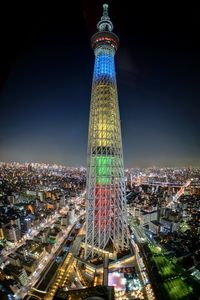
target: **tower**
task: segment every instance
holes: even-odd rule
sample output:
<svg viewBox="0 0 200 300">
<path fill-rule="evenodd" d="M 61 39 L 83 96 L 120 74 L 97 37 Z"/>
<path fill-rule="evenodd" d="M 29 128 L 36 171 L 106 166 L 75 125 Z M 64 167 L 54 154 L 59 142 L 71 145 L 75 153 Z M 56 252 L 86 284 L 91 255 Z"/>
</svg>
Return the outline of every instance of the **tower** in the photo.
<svg viewBox="0 0 200 300">
<path fill-rule="evenodd" d="M 93 35 L 91 39 L 91 45 L 95 55 L 95 61 L 92 86 L 91 99 L 88 144 L 88 160 L 86 204 L 86 232 L 84 256 L 87 259 L 102 255 L 107 252 L 114 254 L 122 251 L 128 247 L 128 231 L 126 205 L 124 171 L 122 147 L 120 122 L 114 57 L 119 45 L 119 38 L 112 32 L 113 25 L 108 15 L 108 4 L 103 4 L 103 15 L 97 25 L 98 32 Z"/>
</svg>

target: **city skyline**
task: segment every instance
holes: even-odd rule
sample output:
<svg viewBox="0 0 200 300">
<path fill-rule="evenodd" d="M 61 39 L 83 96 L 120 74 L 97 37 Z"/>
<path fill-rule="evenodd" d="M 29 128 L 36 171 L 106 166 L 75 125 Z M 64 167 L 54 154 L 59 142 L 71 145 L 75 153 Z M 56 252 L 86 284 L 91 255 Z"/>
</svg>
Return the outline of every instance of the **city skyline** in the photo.
<svg viewBox="0 0 200 300">
<path fill-rule="evenodd" d="M 0 60 L 6 62 L 1 69 L 2 77 L 1 83 L 2 93 L 1 98 L 2 116 L 0 122 L 2 130 L 0 136 L 0 161 L 33 161 L 55 163 L 72 166 L 86 165 L 86 161 L 90 90 L 93 60 L 92 51 L 88 51 L 89 36 L 96 31 L 95 24 L 101 14 L 99 1 L 83 1 L 72 6 L 72 14 L 70 15 L 58 8 L 51 7 L 23 15 L 18 6 L 19 14 L 5 10 L 4 18 L 9 20 L 9 24 L 3 32 L 3 54 Z M 182 6 L 179 14 L 178 7 L 160 7 L 160 14 L 155 13 L 152 5 L 144 12 L 138 4 L 132 12 L 128 3 L 122 8 L 118 2 L 107 1 L 111 8 L 111 17 L 116 25 L 115 30 L 121 37 L 120 53 L 116 55 L 117 65 L 117 70 L 124 151 L 125 167 L 176 166 L 200 166 L 199 152 L 200 154 L 199 134 L 200 122 L 198 116 L 199 102 L 199 94 L 198 79 L 200 66 L 196 36 L 199 21 L 195 15 L 195 10 Z"/>
</svg>

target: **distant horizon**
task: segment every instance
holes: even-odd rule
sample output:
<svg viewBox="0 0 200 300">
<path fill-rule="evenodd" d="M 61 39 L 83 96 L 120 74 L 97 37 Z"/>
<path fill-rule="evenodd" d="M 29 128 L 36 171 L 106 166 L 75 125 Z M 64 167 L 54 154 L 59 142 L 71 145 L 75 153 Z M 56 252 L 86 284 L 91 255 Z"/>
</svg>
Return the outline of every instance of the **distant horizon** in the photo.
<svg viewBox="0 0 200 300">
<path fill-rule="evenodd" d="M 39 161 L 15 161 L 9 160 L 11 161 L 0 161 L 1 164 L 14 164 L 14 163 L 23 165 L 26 164 L 43 164 L 52 166 L 55 165 L 64 167 L 79 168 L 83 167 L 83 168 L 87 169 L 87 166 L 85 165 L 67 165 L 62 163 Z M 129 167 L 125 166 L 124 169 L 155 169 L 153 168 L 162 169 L 178 169 L 178 168 L 182 169 L 186 168 L 186 169 L 190 168 L 195 169 L 195 168 L 199 170 L 200 166 L 188 165 L 176 166 L 164 165 L 166 166 L 151 165 L 153 166 L 148 166 L 144 167 L 136 166 Z"/>
</svg>

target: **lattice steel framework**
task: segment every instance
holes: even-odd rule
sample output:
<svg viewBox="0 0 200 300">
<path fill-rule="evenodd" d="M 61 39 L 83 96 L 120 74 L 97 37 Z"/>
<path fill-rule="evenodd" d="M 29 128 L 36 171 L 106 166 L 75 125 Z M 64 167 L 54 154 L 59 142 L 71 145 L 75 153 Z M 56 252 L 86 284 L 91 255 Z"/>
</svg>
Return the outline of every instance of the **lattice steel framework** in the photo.
<svg viewBox="0 0 200 300">
<path fill-rule="evenodd" d="M 108 251 L 113 253 L 123 251 L 128 245 L 128 233 L 125 190 L 125 185 L 121 133 L 119 111 L 114 58 L 119 42 L 118 37 L 112 32 L 113 26 L 108 15 L 108 4 L 103 4 L 103 15 L 99 23 L 97 24 L 98 32 L 91 37 L 91 44 L 95 54 L 95 60 L 91 98 L 88 145 L 88 164 L 86 206 L 86 224 L 85 259 L 92 258 L 101 253 Z"/>
</svg>

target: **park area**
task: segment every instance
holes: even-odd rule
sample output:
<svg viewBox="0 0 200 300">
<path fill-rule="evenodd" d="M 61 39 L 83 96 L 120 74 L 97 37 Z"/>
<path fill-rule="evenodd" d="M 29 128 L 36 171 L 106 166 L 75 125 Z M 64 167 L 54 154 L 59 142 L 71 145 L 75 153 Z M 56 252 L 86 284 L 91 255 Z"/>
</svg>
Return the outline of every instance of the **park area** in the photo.
<svg viewBox="0 0 200 300">
<path fill-rule="evenodd" d="M 154 246 L 149 244 L 149 248 L 151 252 L 152 256 L 152 260 L 155 264 L 158 272 L 162 278 L 162 282 L 160 286 L 160 290 L 165 299 L 173 300 L 184 299 L 192 299 L 188 296 L 191 296 L 193 291 L 192 287 L 188 284 L 186 279 L 183 279 L 183 272 L 182 268 L 167 257 L 165 255 L 163 250 L 159 247 Z"/>
<path fill-rule="evenodd" d="M 153 259 L 156 265 L 159 272 L 159 273 L 163 279 L 169 278 L 180 275 L 181 274 L 181 270 L 178 266 L 173 263 L 163 255 L 162 254 L 158 256 L 154 256 Z"/>
<path fill-rule="evenodd" d="M 191 294 L 192 294 L 192 287 L 187 284 L 180 278 L 176 278 L 174 279 L 166 280 L 163 284 L 164 291 L 166 292 L 167 296 L 168 299 L 172 299 L 176 300 L 183 299 L 192 299 L 187 297 Z"/>
</svg>

